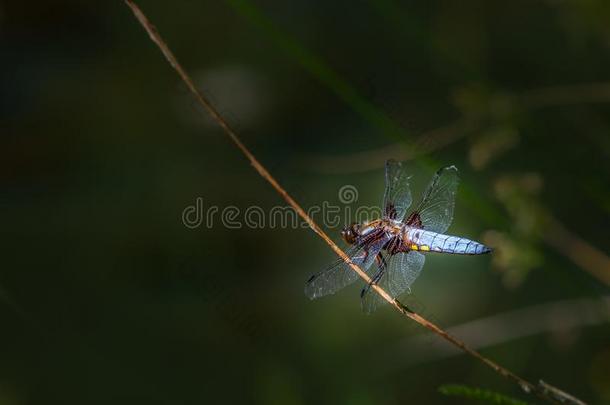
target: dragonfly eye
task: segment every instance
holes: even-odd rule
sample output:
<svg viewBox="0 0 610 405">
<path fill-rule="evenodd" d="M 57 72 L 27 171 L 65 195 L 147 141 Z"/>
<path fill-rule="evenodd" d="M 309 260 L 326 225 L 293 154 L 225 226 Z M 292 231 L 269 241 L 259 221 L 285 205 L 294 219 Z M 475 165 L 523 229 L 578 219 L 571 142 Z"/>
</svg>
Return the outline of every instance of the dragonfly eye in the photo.
<svg viewBox="0 0 610 405">
<path fill-rule="evenodd" d="M 349 226 L 344 227 L 341 233 L 342 238 L 349 244 L 354 244 L 356 241 L 356 239 L 359 234 L 358 230 L 360 225 L 356 224 L 352 224 Z"/>
</svg>

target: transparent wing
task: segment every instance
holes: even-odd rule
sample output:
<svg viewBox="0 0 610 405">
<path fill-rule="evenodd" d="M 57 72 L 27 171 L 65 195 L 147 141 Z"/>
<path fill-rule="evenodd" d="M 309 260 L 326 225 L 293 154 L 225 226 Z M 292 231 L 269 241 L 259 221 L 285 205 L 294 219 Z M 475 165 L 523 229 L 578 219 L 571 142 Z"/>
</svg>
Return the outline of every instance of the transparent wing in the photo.
<svg viewBox="0 0 610 405">
<path fill-rule="evenodd" d="M 359 278 L 358 274 L 345 262 L 340 258 L 328 268 L 312 276 L 307 282 L 304 290 L 306 295 L 313 300 L 324 296 L 333 294 L 355 281 Z M 389 238 L 384 233 L 380 233 L 379 235 L 349 249 L 346 253 L 356 265 L 360 267 L 366 272 L 375 260 L 375 258 Z"/>
<path fill-rule="evenodd" d="M 370 314 L 374 312 L 377 308 L 387 302 L 369 285 L 365 285 L 361 292 L 361 303 L 362 309 L 365 313 Z M 388 268 L 393 257 L 389 257 L 390 262 L 385 262 L 381 264 L 377 262 L 376 270 L 375 274 L 371 275 L 372 279 L 376 280 L 376 284 L 385 290 L 389 292 L 388 287 Z M 386 260 L 387 256 L 383 259 Z"/>
<path fill-rule="evenodd" d="M 396 298 L 406 291 L 410 291 L 410 287 L 420 274 L 426 258 L 423 254 L 413 251 L 405 253 L 398 253 L 388 258 L 386 268 L 377 284 L 385 290 L 394 298 Z M 371 288 L 364 287 L 362 299 L 362 307 L 364 312 L 371 313 L 375 311 L 378 307 L 387 302 Z"/>
<path fill-rule="evenodd" d="M 409 185 L 409 178 L 406 173 L 402 163 L 394 160 L 387 160 L 385 170 L 385 191 L 383 201 L 384 216 L 398 220 L 402 220 L 411 204 L 412 200 Z"/>
<path fill-rule="evenodd" d="M 425 256 L 418 252 L 411 251 L 404 253 L 399 253 L 393 256 L 393 259 L 390 264 L 388 272 L 388 290 L 391 296 L 395 298 L 399 296 L 406 291 L 410 292 L 410 287 L 419 276 L 424 265 L 425 261 Z"/>
<path fill-rule="evenodd" d="M 409 216 L 409 220 L 413 223 L 418 224 L 424 229 L 439 233 L 444 233 L 448 228 L 453 218 L 455 198 L 459 181 L 457 168 L 454 166 L 448 166 L 440 169 L 434 176 L 423 195 L 422 200 L 416 210 Z"/>
</svg>

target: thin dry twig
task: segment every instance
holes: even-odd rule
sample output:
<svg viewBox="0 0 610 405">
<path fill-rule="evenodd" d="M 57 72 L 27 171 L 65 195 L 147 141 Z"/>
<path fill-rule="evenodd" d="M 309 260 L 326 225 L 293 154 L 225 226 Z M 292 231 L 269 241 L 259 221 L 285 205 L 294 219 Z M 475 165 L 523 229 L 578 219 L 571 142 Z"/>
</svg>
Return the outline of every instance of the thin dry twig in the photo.
<svg viewBox="0 0 610 405">
<path fill-rule="evenodd" d="M 131 0 L 123 0 L 130 8 L 139 22 L 143 26 L 150 38 L 159 48 L 169 63 L 178 74 L 196 99 L 217 123 L 231 140 L 245 156 L 254 168 L 280 195 L 298 214 L 309 226 L 312 230 L 326 242 L 336 254 L 346 262 L 365 282 L 370 283 L 371 279 L 360 267 L 353 263 L 345 253 L 314 221 L 306 212 L 275 179 L 241 141 L 231 127 L 210 102 L 196 87 L 191 78 L 181 66 L 154 26 L 135 3 Z M 544 387 L 533 384 L 487 358 L 471 348 L 438 326 L 414 312 L 389 295 L 385 290 L 374 283 L 372 287 L 381 297 L 402 314 L 438 335 L 480 361 L 504 377 L 514 381 L 527 393 L 533 393 L 552 403 L 558 403 L 557 393 L 552 397 L 546 393 Z M 565 403 L 575 403 L 571 396 L 567 395 L 561 401 L 570 401 Z"/>
<path fill-rule="evenodd" d="M 543 333 L 547 333 L 553 336 L 565 337 L 565 331 L 577 331 L 586 327 L 608 323 L 610 319 L 610 294 L 599 298 L 585 298 L 554 301 L 500 313 L 487 317 L 477 319 L 447 328 L 448 332 L 468 340 L 470 347 L 479 350 L 490 347 L 504 344 L 508 342 Z M 417 335 L 377 353 L 380 360 L 387 371 L 401 369 L 423 363 L 452 357 L 461 353 L 458 349 L 452 346 L 442 345 L 442 341 L 430 343 L 427 335 Z M 396 352 L 410 352 L 408 359 L 397 359 Z"/>
</svg>

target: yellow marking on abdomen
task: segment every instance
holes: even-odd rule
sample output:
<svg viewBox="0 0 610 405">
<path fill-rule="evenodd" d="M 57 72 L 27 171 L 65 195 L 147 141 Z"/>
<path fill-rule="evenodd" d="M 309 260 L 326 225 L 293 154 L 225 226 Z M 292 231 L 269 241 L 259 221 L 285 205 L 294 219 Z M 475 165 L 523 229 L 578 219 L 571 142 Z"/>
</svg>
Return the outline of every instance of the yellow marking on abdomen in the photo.
<svg viewBox="0 0 610 405">
<path fill-rule="evenodd" d="M 410 246 L 411 250 L 418 250 L 418 245 L 414 244 L 413 244 Z"/>
<path fill-rule="evenodd" d="M 426 251 L 430 251 L 430 247 L 427 245 L 421 245 L 420 247 L 419 245 L 419 250 Z"/>
</svg>

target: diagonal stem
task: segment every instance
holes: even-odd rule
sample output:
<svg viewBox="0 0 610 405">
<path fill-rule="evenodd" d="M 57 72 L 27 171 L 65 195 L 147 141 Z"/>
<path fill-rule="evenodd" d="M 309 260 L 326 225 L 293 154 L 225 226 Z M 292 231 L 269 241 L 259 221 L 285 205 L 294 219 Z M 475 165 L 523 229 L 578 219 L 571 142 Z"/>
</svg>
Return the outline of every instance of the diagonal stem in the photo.
<svg viewBox="0 0 610 405">
<path fill-rule="evenodd" d="M 256 171 L 266 180 L 309 226 L 312 230 L 326 242 L 334 252 L 350 266 L 366 283 L 370 283 L 371 279 L 360 267 L 353 263 L 349 257 L 317 224 L 277 181 L 257 159 L 243 143 L 227 122 L 210 102 L 196 87 L 191 78 L 181 66 L 154 26 L 135 3 L 131 0 L 124 0 L 148 34 L 150 38 L 159 48 L 172 67 L 178 74 L 196 99 L 249 161 Z M 440 327 L 414 312 L 389 295 L 385 290 L 376 284 L 372 284 L 372 288 L 386 301 L 400 313 L 426 328 L 480 361 L 504 377 L 516 382 L 525 392 L 535 394 L 551 403 L 563 403 L 582 404 L 584 403 L 565 393 L 565 397 L 558 394 L 564 392 L 555 388 L 554 395 L 549 394 L 550 390 L 533 384 L 522 378 L 470 348 L 463 342 L 451 335 Z"/>
</svg>

